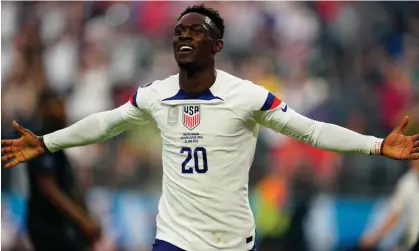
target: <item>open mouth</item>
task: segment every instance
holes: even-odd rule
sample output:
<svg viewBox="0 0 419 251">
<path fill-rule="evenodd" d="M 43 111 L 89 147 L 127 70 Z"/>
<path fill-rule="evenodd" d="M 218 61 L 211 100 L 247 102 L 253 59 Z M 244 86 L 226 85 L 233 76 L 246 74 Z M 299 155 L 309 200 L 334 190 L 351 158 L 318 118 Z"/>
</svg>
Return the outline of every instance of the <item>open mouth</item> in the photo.
<svg viewBox="0 0 419 251">
<path fill-rule="evenodd" d="M 180 53 L 184 54 L 189 53 L 193 51 L 193 47 L 186 45 L 182 45 L 184 46 L 180 46 L 179 51 Z"/>
</svg>

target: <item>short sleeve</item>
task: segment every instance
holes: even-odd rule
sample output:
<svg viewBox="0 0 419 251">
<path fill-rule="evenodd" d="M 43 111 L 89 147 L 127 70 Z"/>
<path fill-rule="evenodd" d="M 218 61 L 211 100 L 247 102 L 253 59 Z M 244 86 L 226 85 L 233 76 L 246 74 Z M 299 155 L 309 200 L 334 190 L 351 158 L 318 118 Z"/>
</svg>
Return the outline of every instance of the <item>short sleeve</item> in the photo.
<svg viewBox="0 0 419 251">
<path fill-rule="evenodd" d="M 147 124 L 152 118 L 151 114 L 150 103 L 153 97 L 153 93 L 150 87 L 152 83 L 147 84 L 139 87 L 136 92 L 132 94 L 127 103 L 122 111 L 122 117 L 127 121 L 131 123 L 140 124 Z"/>
</svg>

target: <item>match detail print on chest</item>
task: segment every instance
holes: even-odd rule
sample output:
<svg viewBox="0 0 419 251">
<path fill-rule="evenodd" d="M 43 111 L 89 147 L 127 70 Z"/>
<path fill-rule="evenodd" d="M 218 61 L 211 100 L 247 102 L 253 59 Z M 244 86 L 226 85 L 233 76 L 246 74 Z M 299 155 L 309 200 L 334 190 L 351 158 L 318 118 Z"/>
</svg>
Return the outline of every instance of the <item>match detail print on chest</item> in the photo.
<svg viewBox="0 0 419 251">
<path fill-rule="evenodd" d="M 180 135 L 176 135 L 180 141 L 186 144 L 195 144 L 200 142 L 204 138 L 199 131 L 199 127 L 201 123 L 202 107 L 200 104 L 181 104 L 177 105 L 168 107 L 167 112 L 167 123 L 169 130 L 172 128 L 176 131 L 180 132 Z"/>
</svg>

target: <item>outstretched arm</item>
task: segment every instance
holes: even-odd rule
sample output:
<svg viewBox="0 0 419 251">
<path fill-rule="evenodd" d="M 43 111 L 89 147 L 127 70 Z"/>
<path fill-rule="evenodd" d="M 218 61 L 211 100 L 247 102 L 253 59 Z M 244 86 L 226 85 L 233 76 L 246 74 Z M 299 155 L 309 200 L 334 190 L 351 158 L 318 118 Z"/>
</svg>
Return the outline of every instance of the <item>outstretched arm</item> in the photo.
<svg viewBox="0 0 419 251">
<path fill-rule="evenodd" d="M 301 115 L 289 108 L 286 104 L 269 93 L 262 111 L 258 111 L 255 116 L 258 122 L 262 125 L 289 136 L 307 143 L 314 147 L 326 150 L 345 153 L 374 154 L 381 154 L 393 159 L 398 159 L 409 160 L 419 159 L 419 135 L 409 136 L 405 136 L 402 132 L 408 123 L 408 117 L 405 117 L 400 125 L 395 128 L 384 140 L 371 136 L 366 136 L 336 125 L 313 120 Z"/>
<path fill-rule="evenodd" d="M 130 103 L 126 103 L 116 109 L 91 115 L 68 127 L 58 131 L 39 137 L 34 134 L 30 131 L 20 126 L 14 121 L 13 125 L 18 132 L 22 135 L 19 139 L 11 140 L 1 140 L 2 148 L 0 153 L 5 154 L 0 160 L 9 162 L 4 167 L 12 167 L 18 164 L 29 160 L 47 151 L 54 152 L 63 149 L 91 144 L 106 140 L 119 134 L 137 124 L 142 124 L 147 122 L 148 118 L 147 114 Z"/>
<path fill-rule="evenodd" d="M 138 109 L 134 107 L 129 103 L 127 103 L 113 110 L 97 113 L 89 116 L 83 119 L 69 127 L 43 136 L 44 143 L 48 150 L 52 152 L 67 148 L 87 145 L 103 141 L 113 137 L 130 128 L 135 124 L 133 119 L 129 119 L 125 114 L 138 111 Z"/>
</svg>

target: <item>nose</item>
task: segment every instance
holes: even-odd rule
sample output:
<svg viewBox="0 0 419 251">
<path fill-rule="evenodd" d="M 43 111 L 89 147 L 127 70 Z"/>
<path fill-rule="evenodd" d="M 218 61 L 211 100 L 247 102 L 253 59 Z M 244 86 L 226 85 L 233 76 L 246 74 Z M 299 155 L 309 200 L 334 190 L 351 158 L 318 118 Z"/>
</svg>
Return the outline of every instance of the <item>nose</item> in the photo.
<svg viewBox="0 0 419 251">
<path fill-rule="evenodd" d="M 179 37 L 179 39 L 183 41 L 188 40 L 192 40 L 192 35 L 189 29 L 186 29 Z"/>
</svg>

